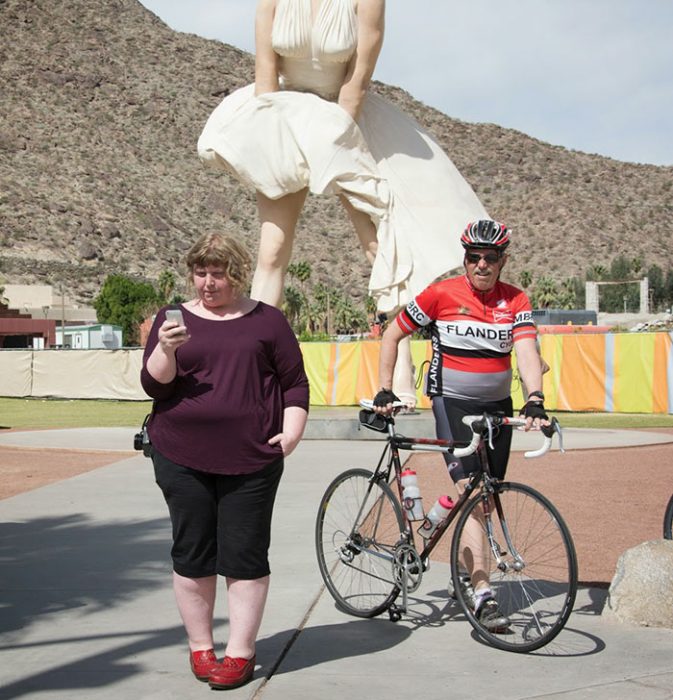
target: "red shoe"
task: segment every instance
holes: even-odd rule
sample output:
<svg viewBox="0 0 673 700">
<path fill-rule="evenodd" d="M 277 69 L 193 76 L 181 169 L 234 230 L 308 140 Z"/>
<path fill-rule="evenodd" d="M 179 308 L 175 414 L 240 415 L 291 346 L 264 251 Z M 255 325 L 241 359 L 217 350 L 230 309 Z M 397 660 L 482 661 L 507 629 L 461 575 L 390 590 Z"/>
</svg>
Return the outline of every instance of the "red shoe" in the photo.
<svg viewBox="0 0 673 700">
<path fill-rule="evenodd" d="M 225 656 L 223 660 L 211 674 L 208 680 L 210 687 L 214 689 L 229 689 L 238 687 L 245 684 L 252 679 L 255 665 L 255 655 L 251 659 L 235 658 Z"/>
<path fill-rule="evenodd" d="M 211 673 L 217 669 L 220 665 L 212 648 L 207 650 L 202 650 L 190 652 L 190 666 L 194 675 L 199 681 L 206 682 L 208 681 Z"/>
</svg>

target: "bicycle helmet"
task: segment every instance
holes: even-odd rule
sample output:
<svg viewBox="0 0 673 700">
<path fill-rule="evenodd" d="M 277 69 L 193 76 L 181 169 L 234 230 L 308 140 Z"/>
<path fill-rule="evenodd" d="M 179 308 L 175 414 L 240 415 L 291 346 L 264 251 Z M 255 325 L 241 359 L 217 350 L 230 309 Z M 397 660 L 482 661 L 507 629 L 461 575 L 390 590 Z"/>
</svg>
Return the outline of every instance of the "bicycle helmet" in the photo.
<svg viewBox="0 0 673 700">
<path fill-rule="evenodd" d="M 504 224 L 488 219 L 483 219 L 468 224 L 461 237 L 461 242 L 464 248 L 494 248 L 501 251 L 505 250 L 509 244 L 510 240 L 509 230 Z"/>
</svg>

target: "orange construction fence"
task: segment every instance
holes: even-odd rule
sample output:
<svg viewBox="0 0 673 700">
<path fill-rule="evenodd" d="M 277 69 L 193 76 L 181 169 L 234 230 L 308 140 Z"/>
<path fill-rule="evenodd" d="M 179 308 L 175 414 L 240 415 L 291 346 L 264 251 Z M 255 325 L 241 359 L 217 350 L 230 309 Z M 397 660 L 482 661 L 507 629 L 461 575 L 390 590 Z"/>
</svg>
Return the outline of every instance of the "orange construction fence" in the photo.
<svg viewBox="0 0 673 700">
<path fill-rule="evenodd" d="M 553 410 L 641 413 L 673 413 L 673 334 L 664 332 L 651 333 L 547 334 L 540 335 L 541 353 L 551 370 L 543 377 L 547 408 Z M 302 343 L 301 347 L 311 387 L 311 404 L 316 405 L 355 405 L 362 398 L 371 398 L 378 389 L 378 360 L 380 344 L 377 340 L 347 343 Z M 429 400 L 422 394 L 424 377 L 431 355 L 429 341 L 411 341 L 412 357 L 420 381 L 417 394 L 419 408 L 430 408 Z M 523 401 L 515 367 L 512 390 L 516 406 Z"/>
</svg>

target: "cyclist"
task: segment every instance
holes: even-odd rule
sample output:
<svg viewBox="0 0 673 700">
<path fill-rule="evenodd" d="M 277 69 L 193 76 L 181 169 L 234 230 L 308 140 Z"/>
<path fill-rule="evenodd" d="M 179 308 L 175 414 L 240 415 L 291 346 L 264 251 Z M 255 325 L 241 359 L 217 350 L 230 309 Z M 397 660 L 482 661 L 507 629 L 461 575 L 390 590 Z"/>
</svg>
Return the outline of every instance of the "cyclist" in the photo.
<svg viewBox="0 0 673 700">
<path fill-rule="evenodd" d="M 525 430 L 549 424 L 544 406 L 541 361 L 536 345 L 537 333 L 529 300 L 523 291 L 499 280 L 508 257 L 506 251 L 510 241 L 510 231 L 505 225 L 487 218 L 468 224 L 460 240 L 464 248 L 464 275 L 431 284 L 404 308 L 383 334 L 379 367 L 380 390 L 374 399 L 374 411 L 390 414 L 395 396 L 392 392 L 392 373 L 401 339 L 425 326 L 431 333 L 432 357 L 426 381 L 426 392 L 431 399 L 438 439 L 470 441 L 471 429 L 462 423 L 462 416 L 483 413 L 512 415 L 511 380 L 511 350 L 515 350 L 520 376 L 528 391 L 527 400 L 520 413 L 527 418 Z M 463 563 L 472 576 L 463 578 L 467 600 L 472 601 L 476 616 L 486 628 L 493 630 L 509 626 L 509 619 L 501 613 L 490 586 L 485 563 L 486 552 L 480 522 L 470 523 L 476 545 L 460 553 Z M 497 432 L 488 451 L 491 473 L 499 479 L 504 477 L 509 456 L 512 436 L 510 428 Z M 459 460 L 447 453 L 445 457 L 449 471 L 459 493 L 463 492 L 471 474 L 480 468 L 476 454 Z"/>
</svg>

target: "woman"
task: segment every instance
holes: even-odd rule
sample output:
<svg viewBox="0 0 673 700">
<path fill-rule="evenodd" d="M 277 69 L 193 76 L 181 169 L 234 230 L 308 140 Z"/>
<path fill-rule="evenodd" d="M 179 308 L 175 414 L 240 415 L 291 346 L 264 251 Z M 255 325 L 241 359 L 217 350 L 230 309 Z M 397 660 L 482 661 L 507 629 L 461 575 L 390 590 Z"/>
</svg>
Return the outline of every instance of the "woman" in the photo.
<svg viewBox="0 0 673 700">
<path fill-rule="evenodd" d="M 376 0 L 259 0 L 256 21 L 256 82 L 226 97 L 207 121 L 198 143 L 199 156 L 207 163 L 225 169 L 256 190 L 261 228 L 259 253 L 251 296 L 279 306 L 296 225 L 308 190 L 317 194 L 337 194 L 344 205 L 372 267 L 369 289 L 381 313 L 395 313 L 437 277 L 461 266 L 460 235 L 464 221 L 488 216 L 477 197 L 439 146 L 410 118 L 368 89 L 383 41 L 385 2 Z M 407 340 L 396 369 L 395 392 L 412 407 L 416 399 Z"/>
<path fill-rule="evenodd" d="M 255 640 L 261 621 L 269 584 L 268 554 L 272 508 L 285 457 L 290 455 L 303 435 L 308 409 L 308 384 L 298 343 L 281 311 L 245 296 L 251 264 L 246 249 L 234 239 L 218 233 L 202 236 L 187 253 L 187 268 L 197 296 L 180 306 L 184 322 L 166 321 L 167 308 L 158 312 L 145 349 L 141 381 L 146 393 L 156 401 L 148 427 L 156 477 L 168 505 L 173 531 L 173 583 L 177 604 L 188 635 L 191 668 L 196 678 L 216 688 L 236 687 L 251 679 L 255 663 Z M 213 649 L 213 617 L 218 573 L 226 578 L 230 631 L 223 662 L 218 662 Z"/>
</svg>

